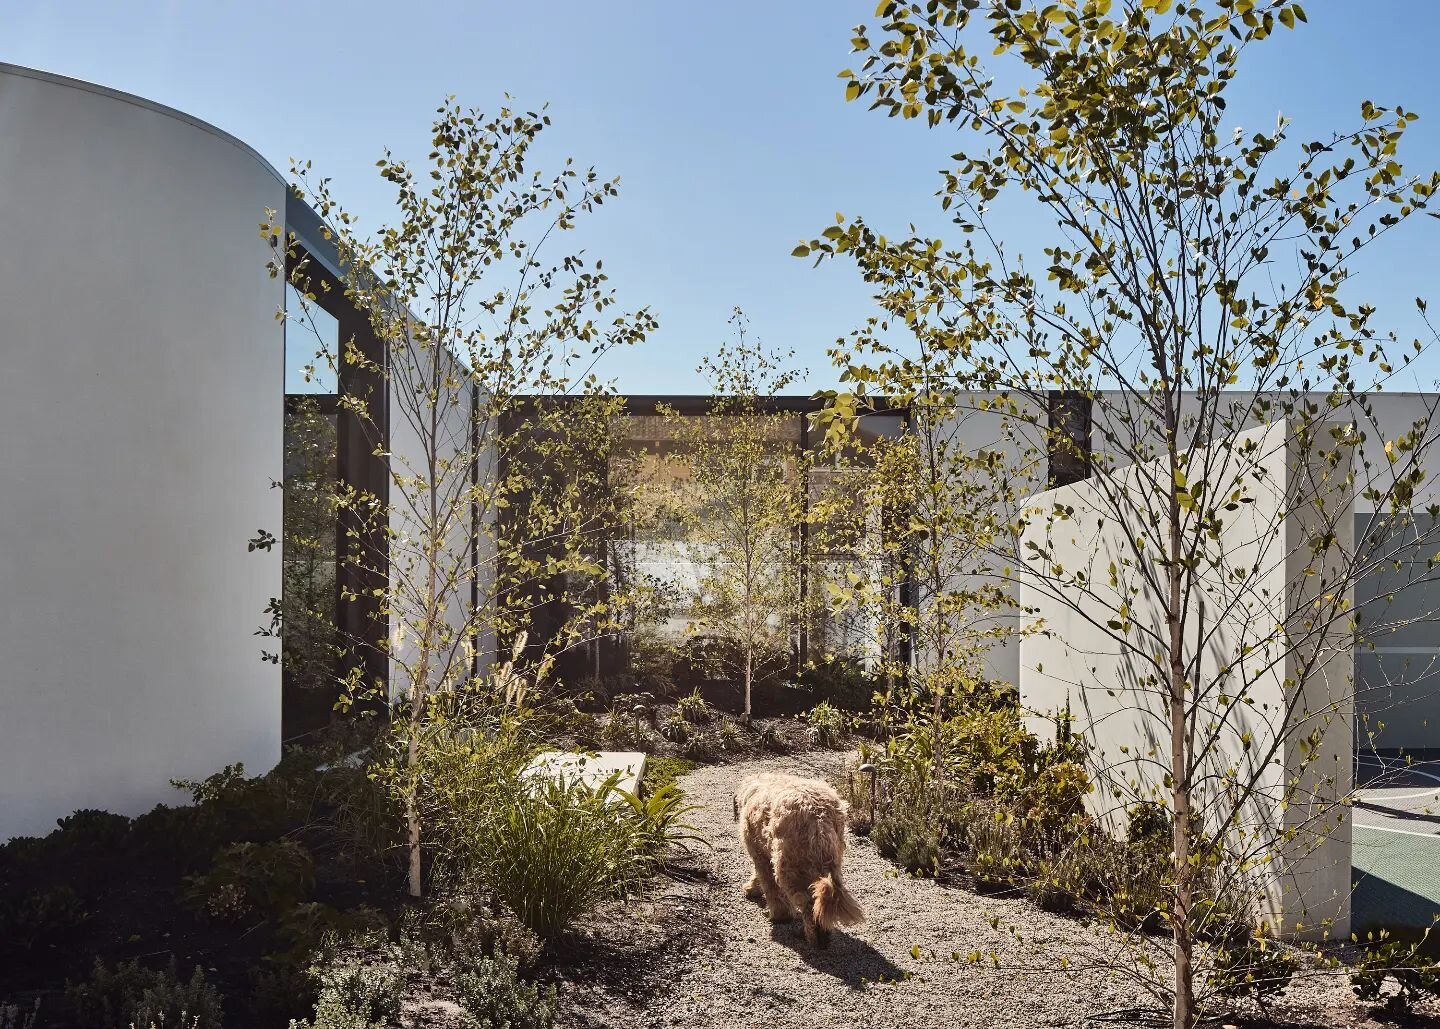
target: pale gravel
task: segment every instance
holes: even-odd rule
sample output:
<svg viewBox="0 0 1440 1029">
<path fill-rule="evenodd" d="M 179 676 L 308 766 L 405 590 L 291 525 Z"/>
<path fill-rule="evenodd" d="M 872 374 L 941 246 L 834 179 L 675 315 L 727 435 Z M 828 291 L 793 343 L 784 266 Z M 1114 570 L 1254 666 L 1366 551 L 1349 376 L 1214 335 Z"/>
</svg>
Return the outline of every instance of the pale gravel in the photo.
<svg viewBox="0 0 1440 1029">
<path fill-rule="evenodd" d="M 841 757 L 830 752 L 701 767 L 681 780 L 688 799 L 699 806 L 687 819 L 710 846 L 693 857 L 694 878 L 671 882 L 644 901 L 601 914 L 569 958 L 580 967 L 559 975 L 563 1025 L 571 1029 L 679 1027 L 698 1029 L 929 1029 L 1136 1026 L 1134 1019 L 1118 1014 L 1146 1000 L 1136 984 L 1105 964 L 1125 949 L 1099 926 L 1041 911 L 1023 899 L 980 895 L 900 873 L 866 841 L 852 837 L 845 861 L 845 882 L 867 912 L 866 923 L 836 934 L 828 952 L 810 949 L 795 923 L 771 927 L 760 908 L 740 896 L 751 869 L 732 822 L 732 796 L 743 780 L 760 771 L 779 770 L 826 778 L 840 767 Z M 1339 980 L 1330 978 L 1296 989 L 1296 1008 L 1286 1026 L 1373 1026 Z M 966 959 L 976 949 L 986 956 L 979 966 Z"/>
</svg>

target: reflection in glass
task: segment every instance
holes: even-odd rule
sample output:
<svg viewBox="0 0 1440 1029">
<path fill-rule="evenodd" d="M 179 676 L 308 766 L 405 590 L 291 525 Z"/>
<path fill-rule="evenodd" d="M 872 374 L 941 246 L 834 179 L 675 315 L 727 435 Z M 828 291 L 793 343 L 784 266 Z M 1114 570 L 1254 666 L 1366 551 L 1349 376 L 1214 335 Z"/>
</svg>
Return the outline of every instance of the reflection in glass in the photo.
<svg viewBox="0 0 1440 1029">
<path fill-rule="evenodd" d="M 337 319 L 314 302 L 308 301 L 293 285 L 286 283 L 285 362 L 285 394 L 335 394 L 338 390 L 339 328 Z"/>
</svg>

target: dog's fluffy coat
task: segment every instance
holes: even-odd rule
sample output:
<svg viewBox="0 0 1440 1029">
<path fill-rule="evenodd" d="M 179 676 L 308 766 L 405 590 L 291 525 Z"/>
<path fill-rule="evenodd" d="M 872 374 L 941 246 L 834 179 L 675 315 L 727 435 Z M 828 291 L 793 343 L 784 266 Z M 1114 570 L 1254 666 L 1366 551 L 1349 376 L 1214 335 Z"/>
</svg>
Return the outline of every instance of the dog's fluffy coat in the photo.
<svg viewBox="0 0 1440 1029">
<path fill-rule="evenodd" d="M 842 884 L 841 869 L 845 846 L 846 810 L 837 793 L 827 783 L 780 773 L 764 773 L 745 782 L 735 796 L 735 810 L 741 838 L 753 862 L 755 873 L 745 888 L 746 897 L 763 902 L 773 922 L 787 921 L 795 911 L 801 916 L 807 942 L 820 947 L 828 946 L 830 928 L 862 921 L 864 913 Z"/>
</svg>

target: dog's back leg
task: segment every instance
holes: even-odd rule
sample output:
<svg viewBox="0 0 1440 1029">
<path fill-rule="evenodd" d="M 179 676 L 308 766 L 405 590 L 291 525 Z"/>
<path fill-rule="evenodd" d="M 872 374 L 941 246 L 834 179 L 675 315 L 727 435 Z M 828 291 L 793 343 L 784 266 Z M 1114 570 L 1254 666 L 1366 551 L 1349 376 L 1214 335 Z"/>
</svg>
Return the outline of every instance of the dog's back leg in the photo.
<svg viewBox="0 0 1440 1029">
<path fill-rule="evenodd" d="M 746 898 L 763 902 L 772 921 L 782 922 L 790 919 L 789 907 L 775 878 L 769 846 L 758 827 L 748 821 L 742 825 L 742 838 L 754 866 L 754 873 L 744 888 Z"/>
<path fill-rule="evenodd" d="M 818 924 L 814 917 L 811 889 L 814 868 L 802 855 L 787 855 L 782 848 L 778 848 L 774 859 L 776 876 L 781 889 L 790 906 L 800 914 L 806 940 L 813 946 L 824 948 L 830 944 L 829 929 Z"/>
</svg>

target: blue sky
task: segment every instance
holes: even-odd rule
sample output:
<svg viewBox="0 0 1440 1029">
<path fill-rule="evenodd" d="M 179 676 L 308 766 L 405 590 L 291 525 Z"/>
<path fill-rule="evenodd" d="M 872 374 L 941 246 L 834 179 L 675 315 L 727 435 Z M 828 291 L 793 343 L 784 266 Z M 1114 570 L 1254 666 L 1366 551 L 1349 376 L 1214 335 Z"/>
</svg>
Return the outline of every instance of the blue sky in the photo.
<svg viewBox="0 0 1440 1029">
<path fill-rule="evenodd" d="M 546 150 L 621 177 L 621 197 L 588 225 L 581 241 L 591 255 L 603 258 L 627 306 L 650 305 L 661 320 L 661 331 L 642 349 L 615 356 L 603 369 L 630 392 L 694 392 L 698 359 L 727 335 L 726 318 L 734 305 L 746 308 L 756 334 L 772 345 L 793 347 L 815 388 L 833 382 L 824 350 L 873 311 L 863 283 L 847 266 L 812 266 L 789 255 L 797 239 L 813 236 L 841 211 L 899 233 L 911 222 L 937 229 L 936 170 L 957 147 L 953 133 L 891 121 L 844 102 L 836 73 L 850 64 L 850 28 L 873 20 L 874 0 L 734 0 L 728 3 L 622 2 L 356 2 L 35 0 L 0 12 L 0 59 L 98 82 L 177 107 L 241 137 L 285 171 L 292 157 L 310 159 L 367 225 L 384 218 L 387 193 L 372 171 L 382 146 L 423 158 L 430 113 L 445 95 L 491 110 L 507 91 L 528 108 L 549 101 L 554 124 Z M 1414 170 L 1440 165 L 1440 98 L 1435 98 L 1432 0 L 1310 0 L 1310 25 L 1262 47 L 1231 94 L 1231 114 L 1250 127 L 1272 126 L 1277 110 L 1295 118 L 1297 137 L 1353 124 L 1362 97 L 1418 110 L 1406 164 Z M 1362 267 L 1362 294 L 1379 305 L 1384 324 L 1414 332 L 1413 297 L 1429 292 L 1440 241 L 1440 221 L 1421 219 Z M 1014 246 L 1034 251 L 1047 238 L 1043 223 L 1021 211 L 1003 230 Z"/>
</svg>

